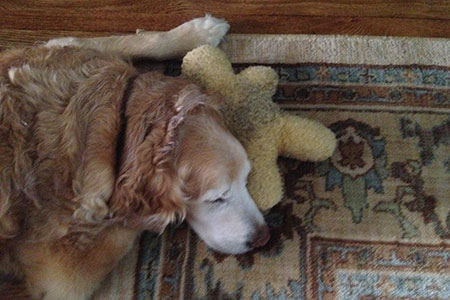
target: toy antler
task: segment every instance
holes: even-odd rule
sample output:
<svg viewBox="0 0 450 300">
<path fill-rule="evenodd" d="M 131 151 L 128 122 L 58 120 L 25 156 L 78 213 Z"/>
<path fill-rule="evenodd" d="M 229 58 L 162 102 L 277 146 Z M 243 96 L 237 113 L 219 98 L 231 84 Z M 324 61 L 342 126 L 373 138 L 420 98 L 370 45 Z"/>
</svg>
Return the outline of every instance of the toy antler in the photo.
<svg viewBox="0 0 450 300">
<path fill-rule="evenodd" d="M 267 100 L 271 101 L 271 97 L 275 94 L 279 80 L 278 75 L 275 70 L 270 67 L 262 66 L 252 66 L 247 68 L 238 74 L 238 78 L 247 80 L 247 82 L 254 86 L 259 92 L 264 92 L 268 94 Z"/>
<path fill-rule="evenodd" d="M 225 54 L 220 50 L 208 45 L 204 45 L 191 51 L 183 58 L 182 71 L 183 75 L 207 90 L 221 94 L 223 96 L 228 97 L 232 96 L 225 93 L 230 93 L 237 92 L 237 80 L 233 71 L 231 64 Z M 229 88 L 235 84 L 236 88 Z"/>
<path fill-rule="evenodd" d="M 320 161 L 326 159 L 332 155 L 336 146 L 336 142 L 334 133 L 319 122 L 284 113 L 281 117 L 282 126 L 280 131 L 281 135 L 279 150 L 281 156 L 284 156 L 294 158 L 301 160 L 314 161 Z"/>
</svg>

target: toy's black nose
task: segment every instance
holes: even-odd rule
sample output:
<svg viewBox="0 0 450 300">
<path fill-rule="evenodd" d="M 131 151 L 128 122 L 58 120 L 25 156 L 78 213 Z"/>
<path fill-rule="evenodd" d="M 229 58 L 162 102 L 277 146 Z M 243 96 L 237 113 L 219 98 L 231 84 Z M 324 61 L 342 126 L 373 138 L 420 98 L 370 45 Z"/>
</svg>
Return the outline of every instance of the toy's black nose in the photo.
<svg viewBox="0 0 450 300">
<path fill-rule="evenodd" d="M 270 231 L 267 225 L 262 225 L 264 226 L 260 226 L 257 231 L 253 238 L 249 243 L 249 246 L 252 248 L 258 248 L 263 246 L 269 241 L 270 237 Z"/>
</svg>

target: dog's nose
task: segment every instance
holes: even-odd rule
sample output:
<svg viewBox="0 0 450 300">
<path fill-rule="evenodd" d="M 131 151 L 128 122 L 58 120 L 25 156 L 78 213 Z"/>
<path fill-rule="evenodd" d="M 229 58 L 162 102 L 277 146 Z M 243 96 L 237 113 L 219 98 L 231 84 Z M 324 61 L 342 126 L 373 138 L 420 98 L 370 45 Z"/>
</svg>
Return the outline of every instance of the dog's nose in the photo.
<svg viewBox="0 0 450 300">
<path fill-rule="evenodd" d="M 269 241 L 270 237 L 270 231 L 267 225 L 260 226 L 257 232 L 254 237 L 253 241 L 251 243 L 251 247 L 254 248 L 258 248 L 263 246 Z"/>
</svg>

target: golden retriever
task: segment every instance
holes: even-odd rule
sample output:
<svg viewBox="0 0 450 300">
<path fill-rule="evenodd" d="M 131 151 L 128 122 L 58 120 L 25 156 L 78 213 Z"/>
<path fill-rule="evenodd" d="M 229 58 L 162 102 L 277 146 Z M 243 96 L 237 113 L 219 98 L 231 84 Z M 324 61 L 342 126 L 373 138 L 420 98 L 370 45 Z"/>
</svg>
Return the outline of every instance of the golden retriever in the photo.
<svg viewBox="0 0 450 300">
<path fill-rule="evenodd" d="M 47 44 L 25 49 L 8 50 L 0 55 L 0 273 L 25 279 L 33 297 L 48 299 L 88 299 L 104 278 L 133 245 L 134 241 L 143 230 L 162 231 L 171 222 L 186 220 L 212 249 L 232 254 L 245 252 L 265 244 L 269 238 L 268 227 L 245 187 L 250 165 L 244 149 L 227 129 L 218 108 L 220 100 L 206 94 L 196 86 L 181 78 L 166 77 L 158 73 L 138 73 L 128 59 L 135 57 L 162 59 L 182 56 L 189 50 L 206 43 L 217 45 L 228 30 L 228 24 L 221 20 L 208 16 L 192 20 L 166 33 L 144 33 L 128 36 L 87 39 L 67 38 L 51 40 Z"/>
</svg>

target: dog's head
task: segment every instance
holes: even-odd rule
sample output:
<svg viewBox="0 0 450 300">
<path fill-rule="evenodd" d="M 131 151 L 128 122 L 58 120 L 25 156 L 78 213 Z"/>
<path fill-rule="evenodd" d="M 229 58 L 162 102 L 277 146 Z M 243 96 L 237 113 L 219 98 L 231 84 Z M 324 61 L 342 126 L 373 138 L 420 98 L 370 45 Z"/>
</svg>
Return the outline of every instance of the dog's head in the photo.
<svg viewBox="0 0 450 300">
<path fill-rule="evenodd" d="M 212 248 L 221 252 L 234 253 L 241 253 L 265 244 L 269 238 L 269 232 L 262 215 L 249 194 L 246 187 L 247 177 L 250 171 L 251 166 L 244 149 L 237 139 L 228 131 L 217 111 L 212 108 L 205 107 L 196 114 L 188 118 L 180 129 L 179 138 L 180 145 L 175 152 L 175 163 L 179 177 L 183 185 L 183 191 L 188 198 L 187 205 L 187 221 L 202 239 Z"/>
<path fill-rule="evenodd" d="M 176 81 L 160 85 L 164 96 L 162 100 L 157 97 L 148 100 L 148 91 L 139 91 L 139 85 L 134 95 L 147 95 L 139 102 L 139 96 L 131 97 L 127 113 L 127 130 L 123 149 L 121 165 L 114 194 L 110 202 L 110 206 L 115 215 L 122 215 L 128 224 L 139 228 L 161 231 L 171 222 L 185 219 L 205 242 L 209 246 L 217 251 L 234 254 L 245 252 L 265 244 L 269 238 L 269 231 L 261 214 L 247 190 L 246 181 L 251 167 L 244 148 L 226 127 L 221 115 L 211 102 L 212 97 L 206 96 L 195 86 L 182 84 Z M 173 105 L 167 105 L 167 101 L 173 101 Z M 172 91 L 174 95 L 167 97 Z"/>
</svg>

